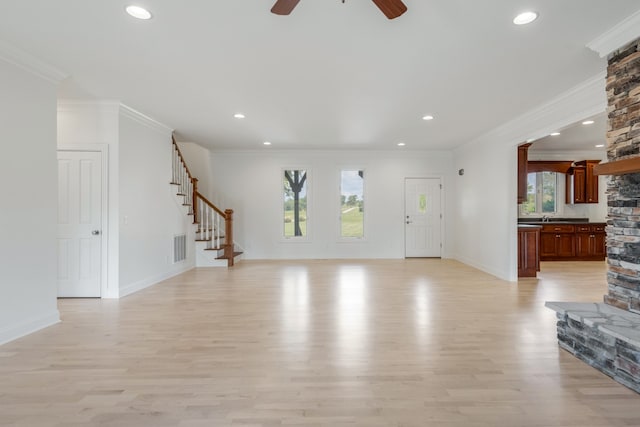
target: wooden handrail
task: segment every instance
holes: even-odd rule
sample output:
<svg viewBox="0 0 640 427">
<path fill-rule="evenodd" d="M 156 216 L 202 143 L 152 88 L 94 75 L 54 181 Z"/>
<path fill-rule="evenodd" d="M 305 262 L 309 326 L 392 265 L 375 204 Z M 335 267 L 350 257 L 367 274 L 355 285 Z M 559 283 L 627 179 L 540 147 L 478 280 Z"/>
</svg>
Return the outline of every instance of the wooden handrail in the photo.
<svg viewBox="0 0 640 427">
<path fill-rule="evenodd" d="M 193 175 L 192 175 L 180 150 L 178 146 L 174 136 L 172 134 L 172 141 L 175 148 L 183 165 L 185 168 L 188 175 L 190 179 L 193 179 Z"/>
<path fill-rule="evenodd" d="M 224 211 L 223 211 L 217 207 L 204 196 L 200 193 L 196 191 L 196 196 L 202 200 L 205 204 L 213 209 L 220 215 L 226 219 L 226 215 Z"/>
</svg>

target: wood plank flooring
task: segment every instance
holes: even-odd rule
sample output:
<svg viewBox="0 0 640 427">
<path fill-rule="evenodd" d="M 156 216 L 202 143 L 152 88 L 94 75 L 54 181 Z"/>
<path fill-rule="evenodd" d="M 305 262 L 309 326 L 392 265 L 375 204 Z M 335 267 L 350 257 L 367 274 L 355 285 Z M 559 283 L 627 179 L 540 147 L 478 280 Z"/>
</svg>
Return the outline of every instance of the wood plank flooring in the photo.
<svg viewBox="0 0 640 427">
<path fill-rule="evenodd" d="M 539 277 L 510 284 L 451 260 L 413 259 L 408 260 L 326 261 L 243 261 L 232 268 L 196 269 L 120 300 L 58 300 L 63 322 L 0 347 L 0 426 L 365 426 L 369 427 L 454 426 L 640 426 L 640 396 L 559 349 L 555 337 L 555 313 L 543 307 L 546 300 L 599 302 L 606 291 L 604 262 L 544 262 Z"/>
</svg>

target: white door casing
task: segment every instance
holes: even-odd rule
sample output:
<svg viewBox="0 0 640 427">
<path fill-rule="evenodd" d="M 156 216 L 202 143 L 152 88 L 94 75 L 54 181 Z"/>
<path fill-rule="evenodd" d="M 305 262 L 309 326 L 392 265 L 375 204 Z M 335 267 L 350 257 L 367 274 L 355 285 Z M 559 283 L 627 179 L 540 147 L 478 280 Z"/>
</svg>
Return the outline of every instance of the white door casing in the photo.
<svg viewBox="0 0 640 427">
<path fill-rule="evenodd" d="M 102 153 L 93 151 L 58 151 L 58 297 L 100 297 L 102 288 L 101 278 L 102 222 Z"/>
<path fill-rule="evenodd" d="M 442 220 L 441 209 L 441 178 L 405 178 L 405 257 L 441 257 L 442 246 L 441 233 L 441 224 Z"/>
</svg>

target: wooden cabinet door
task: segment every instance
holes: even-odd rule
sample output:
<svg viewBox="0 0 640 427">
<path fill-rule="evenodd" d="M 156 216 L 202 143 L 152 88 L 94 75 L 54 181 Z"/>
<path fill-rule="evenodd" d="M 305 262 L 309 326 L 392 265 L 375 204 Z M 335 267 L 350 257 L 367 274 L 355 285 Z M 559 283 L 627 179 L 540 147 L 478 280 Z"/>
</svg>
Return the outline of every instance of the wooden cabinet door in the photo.
<svg viewBox="0 0 640 427">
<path fill-rule="evenodd" d="M 585 177 L 585 203 L 598 203 L 598 195 L 599 191 L 598 182 L 598 176 L 594 175 L 594 168 L 599 162 L 588 161 L 586 164 Z"/>
<path fill-rule="evenodd" d="M 549 257 L 553 257 L 557 256 L 556 243 L 556 233 L 541 233 L 540 242 L 540 257 L 542 258 Z"/>
<path fill-rule="evenodd" d="M 606 250 L 606 234 L 602 232 L 592 232 L 590 233 L 576 233 L 576 256 L 581 257 L 595 259 L 604 259 Z"/>
<path fill-rule="evenodd" d="M 592 255 L 593 247 L 592 242 L 592 234 L 588 233 L 576 233 L 575 244 L 576 252 L 576 256 L 580 257 L 584 257 Z"/>
<path fill-rule="evenodd" d="M 528 149 L 531 144 L 529 143 L 518 146 L 518 177 L 517 175 L 518 182 L 518 186 L 517 203 L 520 204 L 527 200 L 527 180 L 528 170 L 527 166 L 528 160 Z"/>
<path fill-rule="evenodd" d="M 518 277 L 536 277 L 536 273 L 540 270 L 539 261 L 539 249 L 538 245 L 540 233 L 538 229 L 519 229 L 518 234 L 518 246 L 519 250 L 518 263 Z"/>
<path fill-rule="evenodd" d="M 575 168 L 574 172 L 573 185 L 573 203 L 584 203 L 586 200 L 586 168 Z"/>
<path fill-rule="evenodd" d="M 592 255 L 604 258 L 606 255 L 606 233 L 594 233 L 592 238 L 593 246 L 593 250 Z"/>
<path fill-rule="evenodd" d="M 556 248 L 557 256 L 562 257 L 571 257 L 575 256 L 575 234 L 561 233 L 556 236 Z"/>
</svg>

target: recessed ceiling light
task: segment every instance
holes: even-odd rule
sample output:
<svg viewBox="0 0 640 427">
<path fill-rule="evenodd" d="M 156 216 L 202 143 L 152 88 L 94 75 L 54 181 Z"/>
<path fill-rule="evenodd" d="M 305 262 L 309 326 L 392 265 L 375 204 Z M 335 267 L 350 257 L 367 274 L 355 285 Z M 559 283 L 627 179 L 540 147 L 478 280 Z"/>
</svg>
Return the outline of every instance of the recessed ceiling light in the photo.
<svg viewBox="0 0 640 427">
<path fill-rule="evenodd" d="M 244 119 L 245 117 L 245 115 L 241 113 L 236 113 L 235 115 L 234 113 L 234 118 L 240 119 Z"/>
<path fill-rule="evenodd" d="M 152 15 L 149 11 L 141 7 L 133 5 L 131 5 L 126 7 L 126 12 L 133 17 L 138 18 L 136 19 L 146 20 L 151 19 Z"/>
<path fill-rule="evenodd" d="M 605 147 L 605 144 L 598 144 L 594 146 L 597 148 L 601 148 Z"/>
<path fill-rule="evenodd" d="M 268 146 L 272 144 L 271 142 L 267 141 L 266 141 L 262 143 L 264 144 L 262 145 Z"/>
<path fill-rule="evenodd" d="M 558 132 L 554 132 L 549 135 L 551 136 L 558 136 L 562 133 Z"/>
<path fill-rule="evenodd" d="M 397 145 L 400 146 L 404 146 L 407 145 L 403 142 L 398 142 Z"/>
<path fill-rule="evenodd" d="M 517 15 L 513 20 L 513 23 L 517 25 L 525 25 L 530 23 L 534 21 L 538 18 L 538 13 L 530 11 L 526 11 Z"/>
<path fill-rule="evenodd" d="M 592 120 L 585 120 L 587 121 L 583 121 L 582 124 L 585 125 L 590 125 L 594 123 L 594 121 Z"/>
<path fill-rule="evenodd" d="M 421 118 L 426 121 L 433 120 L 434 118 L 434 116 L 430 115 L 426 115 Z"/>
</svg>

